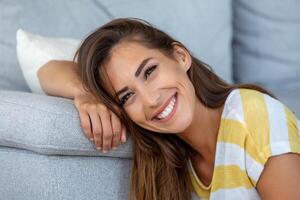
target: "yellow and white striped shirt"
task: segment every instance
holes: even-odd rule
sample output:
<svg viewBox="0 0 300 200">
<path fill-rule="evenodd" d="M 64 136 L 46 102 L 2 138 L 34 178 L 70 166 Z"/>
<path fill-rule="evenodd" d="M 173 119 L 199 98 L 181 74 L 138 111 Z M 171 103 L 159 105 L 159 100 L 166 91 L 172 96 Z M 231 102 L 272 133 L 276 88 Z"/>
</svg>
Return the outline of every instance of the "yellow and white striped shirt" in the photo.
<svg viewBox="0 0 300 200">
<path fill-rule="evenodd" d="M 197 176 L 190 161 L 189 162 L 189 174 L 193 190 L 192 195 L 192 200 L 206 199 L 213 200 L 228 199 L 259 200 L 259 195 L 255 187 L 266 163 L 269 157 L 290 152 L 300 153 L 300 122 L 287 106 L 268 95 L 260 92 L 256 90 L 239 88 L 232 91 L 226 99 L 222 116 L 217 140 L 214 169 L 212 181 L 210 187 L 205 187 Z"/>
</svg>

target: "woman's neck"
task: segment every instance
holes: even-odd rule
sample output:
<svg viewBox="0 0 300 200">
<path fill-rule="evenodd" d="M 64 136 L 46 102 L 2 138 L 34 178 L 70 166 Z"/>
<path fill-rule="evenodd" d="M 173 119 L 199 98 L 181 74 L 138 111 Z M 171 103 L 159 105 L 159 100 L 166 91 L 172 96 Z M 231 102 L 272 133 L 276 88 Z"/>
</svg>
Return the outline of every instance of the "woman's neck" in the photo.
<svg viewBox="0 0 300 200">
<path fill-rule="evenodd" d="M 214 158 L 217 140 L 221 119 L 221 115 L 224 108 L 224 104 L 220 107 L 216 109 L 211 109 L 204 106 L 198 101 L 197 102 L 195 109 L 193 120 L 189 127 L 183 132 L 178 134 L 178 136 L 191 146 L 199 155 L 203 161 L 211 162 Z"/>
</svg>

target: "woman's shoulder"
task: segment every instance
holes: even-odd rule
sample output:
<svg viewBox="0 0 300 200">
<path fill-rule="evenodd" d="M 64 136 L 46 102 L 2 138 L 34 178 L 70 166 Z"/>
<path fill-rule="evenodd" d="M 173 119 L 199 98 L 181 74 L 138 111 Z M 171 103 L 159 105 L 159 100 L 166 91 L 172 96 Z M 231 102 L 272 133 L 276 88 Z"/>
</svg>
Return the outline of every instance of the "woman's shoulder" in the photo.
<svg viewBox="0 0 300 200">
<path fill-rule="evenodd" d="M 257 90 L 251 89 L 247 89 L 241 88 L 243 89 L 239 89 L 239 94 L 241 101 L 244 118 L 245 122 L 248 121 L 248 123 L 258 122 L 260 124 L 265 123 L 270 125 L 279 121 L 293 120 L 295 124 L 299 122 L 295 114 L 289 107 L 279 100 L 267 94 Z"/>
<path fill-rule="evenodd" d="M 265 93 L 262 92 L 254 89 L 240 88 L 239 89 L 239 94 L 244 105 L 245 106 L 253 106 L 257 107 L 258 105 L 262 106 L 264 104 L 260 104 L 263 103 L 266 99 L 264 98 L 270 98 L 274 101 L 278 101 L 278 100 Z M 264 102 L 267 103 L 269 102 Z"/>
<path fill-rule="evenodd" d="M 229 121 L 227 120 L 238 122 L 243 124 L 244 123 L 243 114 L 243 103 L 240 94 L 241 89 L 239 88 L 235 88 L 237 89 L 233 89 L 227 97 L 225 103 L 223 111 L 222 116 L 223 119 Z"/>
<path fill-rule="evenodd" d="M 248 156 L 246 160 L 246 170 L 254 184 L 256 185 L 265 164 L 270 157 L 287 153 L 296 153 L 300 154 L 300 124 L 294 112 L 286 105 L 279 100 L 269 95 L 256 90 L 248 89 L 240 89 L 239 94 L 242 103 L 243 119 L 247 132 L 244 145 Z"/>
<path fill-rule="evenodd" d="M 245 124 L 249 132 L 249 135 L 255 144 L 257 148 L 264 152 L 266 158 L 270 156 L 289 151 L 293 151 L 293 148 L 297 149 L 300 148 L 300 138 L 299 121 L 293 111 L 287 106 L 280 101 L 267 94 L 263 93 L 259 91 L 246 89 L 240 89 L 240 95 L 242 100 L 243 108 L 243 116 Z"/>
<path fill-rule="evenodd" d="M 248 120 L 252 119 L 258 122 L 258 118 L 263 118 L 268 119 L 272 115 L 283 115 L 281 114 L 290 115 L 295 113 L 286 105 L 279 100 L 271 96 L 270 95 L 254 89 L 241 88 L 237 88 L 232 91 L 229 95 L 226 101 L 227 107 L 227 113 L 233 112 L 237 112 L 243 115 L 243 122 L 248 119 Z"/>
<path fill-rule="evenodd" d="M 232 91 L 226 100 L 224 109 L 223 114 L 223 119 L 229 119 L 230 123 L 237 126 L 241 126 L 245 127 L 250 135 L 260 147 L 261 147 L 276 141 L 271 141 L 272 138 L 277 138 L 278 142 L 281 140 L 286 140 L 288 136 L 286 135 L 297 137 L 299 134 L 299 128 L 300 124 L 299 121 L 291 109 L 278 100 L 269 95 L 253 89 L 238 88 Z"/>
</svg>

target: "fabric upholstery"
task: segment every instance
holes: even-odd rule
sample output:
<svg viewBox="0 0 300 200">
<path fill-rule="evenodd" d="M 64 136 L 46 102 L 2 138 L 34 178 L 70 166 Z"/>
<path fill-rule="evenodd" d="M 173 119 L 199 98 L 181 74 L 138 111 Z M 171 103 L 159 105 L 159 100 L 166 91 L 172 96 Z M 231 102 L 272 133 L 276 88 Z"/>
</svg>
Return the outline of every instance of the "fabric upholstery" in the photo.
<svg viewBox="0 0 300 200">
<path fill-rule="evenodd" d="M 52 96 L 48 96 L 37 94 L 24 92 L 10 91 L 0 91 L 0 146 L 14 147 L 33 151 L 40 154 L 51 155 L 67 155 L 104 156 L 130 158 L 132 157 L 132 144 L 130 136 L 127 132 L 127 141 L 124 143 L 119 145 L 117 149 L 104 153 L 96 149 L 94 144 L 91 143 L 85 135 L 82 129 L 78 112 L 71 99 Z"/>
<path fill-rule="evenodd" d="M 12 148 L 0 147 L 0 199 L 7 200 L 123 200 L 127 199 L 129 187 L 131 163 L 131 159 L 106 157 L 72 156 L 58 156 L 54 155 L 48 156 L 39 154 L 26 150 Z"/>
<path fill-rule="evenodd" d="M 263 86 L 273 92 L 281 101 L 289 106 L 299 118 L 300 114 L 300 42 L 299 38 L 300 32 L 300 1 L 296 0 L 288 0 L 284 1 L 276 0 L 255 0 L 251 1 L 245 0 L 235 0 L 233 6 L 233 78 L 234 82 L 253 83 Z"/>
<path fill-rule="evenodd" d="M 26 84 L 19 66 L 16 59 L 16 40 L 15 35 L 17 30 L 20 28 L 45 36 L 54 37 L 68 37 L 76 39 L 83 39 L 91 31 L 114 18 L 121 17 L 136 17 L 144 19 L 155 25 L 159 28 L 169 33 L 177 39 L 183 42 L 198 57 L 212 66 L 218 74 L 228 81 L 231 81 L 231 37 L 232 33 L 231 24 L 231 0 L 226 0 L 219 2 L 215 1 L 197 0 L 190 0 L 189 3 L 185 2 L 176 2 L 169 0 L 162 1 L 158 0 L 145 1 L 133 0 L 119 0 L 115 1 L 105 0 L 72 1 L 66 0 L 49 0 L 37 1 L 33 0 L 21 1 L 14 0 L 12 1 L 0 1 L 0 25 L 1 29 L 0 46 L 0 52 L 2 59 L 0 66 L 0 88 L 8 90 L 18 90 L 30 92 L 29 88 Z"/>
</svg>

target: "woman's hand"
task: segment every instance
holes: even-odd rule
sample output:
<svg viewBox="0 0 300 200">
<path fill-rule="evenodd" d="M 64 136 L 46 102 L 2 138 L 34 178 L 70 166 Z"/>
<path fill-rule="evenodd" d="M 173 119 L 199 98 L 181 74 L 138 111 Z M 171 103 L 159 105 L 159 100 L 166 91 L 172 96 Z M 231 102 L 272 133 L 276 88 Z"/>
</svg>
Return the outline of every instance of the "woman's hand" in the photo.
<svg viewBox="0 0 300 200">
<path fill-rule="evenodd" d="M 95 144 L 98 150 L 101 150 L 105 153 L 112 148 L 115 149 L 120 143 L 120 141 L 125 142 L 126 140 L 126 128 L 121 123 L 118 117 L 110 110 L 106 106 L 100 102 L 90 93 L 86 92 L 81 93 L 74 96 L 74 104 L 78 111 L 80 116 L 81 124 L 85 134 L 91 141 L 95 141 Z"/>
</svg>

